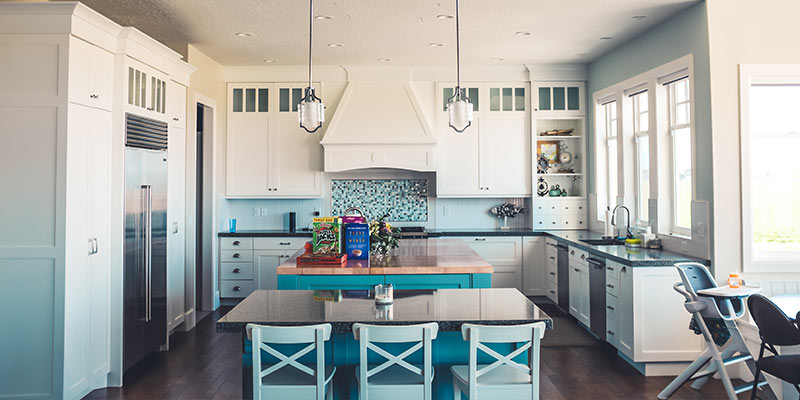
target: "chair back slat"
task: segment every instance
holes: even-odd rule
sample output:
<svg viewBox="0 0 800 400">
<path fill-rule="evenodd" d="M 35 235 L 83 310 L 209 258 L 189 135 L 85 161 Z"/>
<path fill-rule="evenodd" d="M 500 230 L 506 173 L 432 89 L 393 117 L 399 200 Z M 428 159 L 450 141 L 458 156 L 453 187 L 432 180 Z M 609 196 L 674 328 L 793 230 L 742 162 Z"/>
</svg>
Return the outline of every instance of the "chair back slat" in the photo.
<svg viewBox="0 0 800 400">
<path fill-rule="evenodd" d="M 438 324 L 434 323 L 396 326 L 398 325 L 391 325 L 387 326 L 356 323 L 353 326 L 353 332 L 356 340 L 360 340 L 360 333 L 365 326 L 369 329 L 369 341 L 376 343 L 405 343 L 419 341 L 423 341 L 423 327 L 431 327 L 432 339 L 435 340 L 438 333 Z"/>
<path fill-rule="evenodd" d="M 500 326 L 471 324 L 467 323 L 463 324 L 461 329 L 463 340 L 469 340 L 470 328 L 480 330 L 480 343 L 503 343 L 526 342 L 530 342 L 532 338 L 532 334 L 535 327 L 539 326 L 542 322 L 533 323 L 518 325 L 504 325 Z M 540 330 L 540 339 L 543 338 L 544 330 Z"/>
<path fill-rule="evenodd" d="M 247 336 L 252 342 L 253 376 L 253 395 L 256 400 L 261 399 L 261 393 L 262 379 L 286 367 L 292 367 L 314 377 L 316 382 L 316 398 L 322 400 L 326 392 L 325 383 L 325 355 L 324 342 L 329 340 L 332 328 L 331 324 L 326 324 L 292 327 L 285 327 L 265 326 L 254 324 L 247 324 L 246 329 Z M 288 355 L 270 346 L 270 344 L 304 344 L 311 343 L 302 349 L 292 354 Z M 315 350 L 316 352 L 316 364 L 314 369 L 300 363 L 297 359 Z M 267 368 L 263 369 L 261 358 L 262 350 L 279 360 L 279 362 Z"/>
<path fill-rule="evenodd" d="M 759 329 L 760 336 L 763 341 L 774 346 L 789 346 L 800 345 L 800 328 L 773 302 L 763 295 L 756 294 L 748 297 L 748 307 L 752 317 Z"/>
</svg>

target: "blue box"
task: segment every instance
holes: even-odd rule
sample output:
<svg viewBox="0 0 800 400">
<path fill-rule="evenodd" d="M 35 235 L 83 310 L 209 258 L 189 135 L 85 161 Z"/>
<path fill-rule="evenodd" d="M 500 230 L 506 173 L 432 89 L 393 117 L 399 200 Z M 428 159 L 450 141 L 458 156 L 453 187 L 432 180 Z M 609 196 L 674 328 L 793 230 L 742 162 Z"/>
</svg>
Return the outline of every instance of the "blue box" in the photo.
<svg viewBox="0 0 800 400">
<path fill-rule="evenodd" d="M 370 246 L 369 237 L 369 225 L 360 223 L 346 223 L 344 229 L 345 249 L 348 259 L 368 259 Z"/>
</svg>

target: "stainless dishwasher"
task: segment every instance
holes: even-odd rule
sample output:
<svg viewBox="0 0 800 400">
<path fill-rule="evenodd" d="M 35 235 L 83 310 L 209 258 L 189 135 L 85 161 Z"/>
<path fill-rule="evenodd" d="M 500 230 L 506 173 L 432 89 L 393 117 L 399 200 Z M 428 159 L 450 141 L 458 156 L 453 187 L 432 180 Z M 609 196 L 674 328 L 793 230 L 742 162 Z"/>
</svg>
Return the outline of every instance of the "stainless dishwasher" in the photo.
<svg viewBox="0 0 800 400">
<path fill-rule="evenodd" d="M 565 312 L 569 313 L 569 265 L 568 246 L 559 243 L 555 246 L 557 249 L 557 262 L 558 284 L 558 306 Z"/>
<path fill-rule="evenodd" d="M 593 333 L 601 339 L 605 339 L 606 335 L 606 286 L 605 260 L 592 257 L 588 257 L 590 277 L 590 328 Z"/>
</svg>

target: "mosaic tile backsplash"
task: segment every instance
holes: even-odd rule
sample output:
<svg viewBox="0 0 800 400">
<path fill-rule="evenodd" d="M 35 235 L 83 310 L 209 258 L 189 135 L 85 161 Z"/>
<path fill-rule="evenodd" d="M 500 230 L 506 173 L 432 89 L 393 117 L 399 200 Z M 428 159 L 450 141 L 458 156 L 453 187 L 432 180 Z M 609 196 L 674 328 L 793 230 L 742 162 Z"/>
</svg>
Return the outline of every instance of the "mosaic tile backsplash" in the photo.
<svg viewBox="0 0 800 400">
<path fill-rule="evenodd" d="M 428 222 L 428 195 L 427 191 L 428 183 L 427 179 L 333 179 L 331 183 L 331 194 L 332 198 L 331 215 L 342 215 L 347 208 L 356 207 L 363 211 L 368 220 L 376 219 L 387 213 L 389 214 L 387 220 L 394 222 Z"/>
</svg>

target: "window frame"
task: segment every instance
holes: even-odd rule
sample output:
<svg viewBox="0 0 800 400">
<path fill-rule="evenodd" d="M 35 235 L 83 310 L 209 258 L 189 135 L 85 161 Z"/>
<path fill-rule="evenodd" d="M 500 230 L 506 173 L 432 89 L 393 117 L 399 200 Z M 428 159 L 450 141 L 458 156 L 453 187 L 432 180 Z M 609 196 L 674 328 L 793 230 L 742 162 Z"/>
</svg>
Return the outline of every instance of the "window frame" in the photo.
<svg viewBox="0 0 800 400">
<path fill-rule="evenodd" d="M 670 168 L 669 175 L 671 182 L 671 192 L 669 197 L 671 198 L 670 229 L 670 233 L 676 235 L 690 237 L 692 220 L 691 211 L 691 202 L 694 201 L 695 191 L 694 189 L 696 181 L 695 176 L 695 153 L 694 106 L 692 84 L 691 76 L 687 75 L 686 77 L 681 78 L 662 84 L 667 91 L 667 104 L 668 126 L 667 132 L 670 136 Z M 675 132 L 682 129 L 689 129 L 690 140 L 691 166 L 691 197 L 689 210 L 690 214 L 690 226 L 686 227 L 678 225 L 678 210 L 680 205 L 677 200 L 679 179 L 676 168 L 677 164 L 677 145 Z M 687 84 L 687 101 L 676 102 L 676 84 L 685 81 Z M 678 105 L 688 104 L 687 122 L 679 124 L 676 121 L 676 112 Z"/>
<path fill-rule="evenodd" d="M 634 146 L 634 165 L 635 173 L 634 177 L 635 209 L 635 223 L 639 226 L 644 227 L 649 226 L 649 202 L 650 193 L 642 193 L 641 189 L 642 173 L 640 159 L 641 157 L 639 145 L 642 138 L 648 138 L 648 144 L 647 150 L 648 154 L 648 178 L 650 182 L 650 173 L 651 167 L 649 150 L 650 146 L 649 132 L 650 130 L 650 110 L 649 105 L 650 97 L 650 93 L 647 89 L 630 95 L 632 105 L 633 127 L 633 133 L 632 138 Z M 642 114 L 647 114 L 648 124 L 648 129 L 644 130 L 641 129 L 641 118 Z M 648 207 L 647 213 L 648 219 L 642 219 L 642 197 L 644 197 L 644 207 Z M 648 105 L 646 111 L 641 112 L 639 100 L 642 95 L 644 102 Z"/>
<path fill-rule="evenodd" d="M 800 272 L 800 252 L 770 252 L 764 253 L 768 257 L 756 258 L 752 239 L 754 227 L 752 220 L 752 198 L 748 195 L 752 190 L 750 170 L 751 166 L 750 143 L 750 89 L 752 85 L 765 84 L 800 85 L 800 65 L 794 64 L 769 65 L 763 64 L 742 64 L 739 69 L 740 97 L 740 139 L 741 143 L 740 160 L 741 197 L 742 249 L 743 256 L 742 263 L 744 272 L 778 273 L 785 272 Z"/>
<path fill-rule="evenodd" d="M 619 124 L 617 100 L 615 99 L 602 105 L 604 110 L 605 138 L 604 138 L 606 153 L 605 152 L 607 169 L 606 174 L 607 196 L 606 202 L 608 206 L 616 205 L 617 198 L 619 194 L 619 169 L 620 161 L 618 124 Z M 614 154 L 617 156 L 614 164 L 616 166 L 615 171 L 612 171 L 611 155 L 612 141 L 614 148 Z M 612 186 L 612 181 L 616 183 L 615 187 Z M 612 180 L 612 176 L 616 177 Z"/>
</svg>

